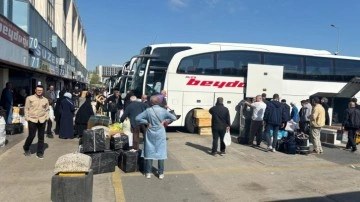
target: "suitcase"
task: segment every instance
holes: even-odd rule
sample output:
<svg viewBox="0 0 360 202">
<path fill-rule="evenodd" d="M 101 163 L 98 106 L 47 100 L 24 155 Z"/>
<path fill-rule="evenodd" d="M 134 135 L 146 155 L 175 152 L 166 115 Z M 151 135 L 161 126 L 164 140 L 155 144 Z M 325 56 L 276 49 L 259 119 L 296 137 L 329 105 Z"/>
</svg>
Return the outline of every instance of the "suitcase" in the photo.
<svg viewBox="0 0 360 202">
<path fill-rule="evenodd" d="M 117 150 L 121 149 L 124 150 L 128 150 L 129 148 L 129 140 L 127 135 L 123 134 L 119 135 L 111 136 L 110 142 L 110 146 L 111 150 Z"/>
<path fill-rule="evenodd" d="M 285 152 L 285 140 L 283 139 L 279 139 L 281 140 L 277 140 L 277 144 L 275 150 L 281 152 Z"/>
<path fill-rule="evenodd" d="M 15 123 L 13 124 L 6 124 L 5 128 L 6 132 L 6 134 L 12 135 L 17 134 L 23 133 L 23 128 L 24 128 L 22 123 Z"/>
<path fill-rule="evenodd" d="M 288 154 L 296 154 L 296 144 L 295 137 L 293 136 L 288 136 L 284 145 L 285 147 L 285 152 Z"/>
<path fill-rule="evenodd" d="M 89 129 L 85 130 L 83 135 L 81 139 L 82 149 L 82 150 L 84 153 L 91 152 L 98 152 L 105 151 L 106 147 L 106 140 L 104 132 L 104 129 L 98 129 L 94 130 Z"/>
<path fill-rule="evenodd" d="M 90 170 L 86 175 L 80 176 L 75 176 L 67 177 L 56 175 L 53 176 L 51 182 L 51 201 L 54 202 L 80 202 L 78 201 L 85 202 L 91 202 L 93 193 L 93 172 Z"/>
<path fill-rule="evenodd" d="M 99 174 L 103 173 L 114 172 L 117 164 L 117 153 L 114 151 L 104 151 L 106 152 L 90 153 L 85 154 L 88 155 L 92 158 L 91 170 L 92 169 L 94 174 Z"/>
<path fill-rule="evenodd" d="M 141 159 L 140 154 L 141 156 L 141 150 L 135 151 L 128 151 L 120 150 L 120 156 L 119 154 L 118 164 L 119 168 L 125 172 L 126 173 L 130 172 L 134 172 L 143 170 L 143 163 L 144 161 L 142 160 Z M 140 164 L 141 162 L 142 161 L 142 164 L 142 165 Z"/>
<path fill-rule="evenodd" d="M 249 137 L 241 136 L 240 135 L 237 139 L 238 143 L 241 144 L 247 145 L 249 142 Z"/>
<path fill-rule="evenodd" d="M 95 126 L 104 126 L 108 127 L 110 123 L 110 117 L 106 116 L 97 116 L 93 115 L 92 117 L 91 115 L 88 121 L 88 129 L 90 129 Z"/>
<path fill-rule="evenodd" d="M 296 146 L 296 153 L 308 155 L 307 154 L 311 153 L 310 152 L 310 147 L 308 146 Z"/>
</svg>

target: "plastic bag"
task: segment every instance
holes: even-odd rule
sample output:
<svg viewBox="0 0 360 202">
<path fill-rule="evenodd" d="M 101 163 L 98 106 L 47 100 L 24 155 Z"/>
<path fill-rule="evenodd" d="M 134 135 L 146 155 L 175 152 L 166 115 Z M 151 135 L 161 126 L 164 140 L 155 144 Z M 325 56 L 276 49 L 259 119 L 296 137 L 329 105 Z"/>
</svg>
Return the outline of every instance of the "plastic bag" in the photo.
<svg viewBox="0 0 360 202">
<path fill-rule="evenodd" d="M 127 135 L 128 135 L 129 139 L 128 137 L 129 141 L 129 146 L 132 146 L 133 144 L 133 135 L 131 131 L 131 124 L 129 119 L 127 119 L 129 118 L 125 119 L 122 126 L 123 126 L 123 133 Z"/>
<path fill-rule="evenodd" d="M 53 110 L 52 106 L 49 106 L 49 117 L 52 122 L 56 121 L 55 120 L 54 110 Z"/>
<path fill-rule="evenodd" d="M 295 121 L 291 120 L 292 121 L 288 121 L 286 126 L 285 129 L 287 131 L 294 131 L 298 129 L 298 125 Z"/>
<path fill-rule="evenodd" d="M 225 142 L 223 143 L 227 146 L 231 145 L 231 141 L 232 143 L 231 139 L 230 130 L 226 130 L 226 131 L 223 142 Z"/>
</svg>

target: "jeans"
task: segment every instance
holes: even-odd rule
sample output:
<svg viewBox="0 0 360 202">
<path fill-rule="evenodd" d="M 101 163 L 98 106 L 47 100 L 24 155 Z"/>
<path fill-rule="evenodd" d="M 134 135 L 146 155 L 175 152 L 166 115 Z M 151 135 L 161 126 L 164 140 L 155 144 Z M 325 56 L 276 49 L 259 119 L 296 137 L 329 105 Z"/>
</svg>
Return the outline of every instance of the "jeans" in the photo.
<svg viewBox="0 0 360 202">
<path fill-rule="evenodd" d="M 110 112 L 111 114 L 111 120 L 113 124 L 116 122 L 118 122 L 118 111 L 114 111 L 116 112 Z"/>
<path fill-rule="evenodd" d="M 41 122 L 36 123 L 29 121 L 28 122 L 28 129 L 29 133 L 27 138 L 23 147 L 24 150 L 27 151 L 29 150 L 34 138 L 35 138 L 36 134 L 36 132 L 38 132 L 38 136 L 37 151 L 38 156 L 39 155 L 44 153 L 44 136 L 46 123 L 39 123 Z"/>
<path fill-rule="evenodd" d="M 220 150 L 221 152 L 225 152 L 226 147 L 223 141 L 224 140 L 225 132 L 226 134 L 226 129 L 212 129 L 213 140 L 212 147 L 212 153 L 213 153 L 217 152 L 218 144 L 218 140 L 220 137 Z"/>
<path fill-rule="evenodd" d="M 144 164 L 145 162 L 145 171 L 146 175 L 148 173 L 152 173 L 152 166 L 153 160 L 151 159 L 145 159 Z M 158 160 L 158 173 L 159 175 L 164 173 L 164 160 Z"/>
<path fill-rule="evenodd" d="M 6 110 L 6 121 L 5 119 L 6 124 L 11 124 L 12 122 L 13 117 L 12 116 L 12 107 L 10 106 L 9 108 L 5 108 Z"/>
<path fill-rule="evenodd" d="M 272 146 L 272 148 L 276 148 L 277 142 L 278 131 L 280 126 L 279 125 L 269 124 L 267 123 L 265 128 L 265 132 L 267 141 L 268 147 Z M 271 141 L 270 130 L 273 130 L 273 140 L 271 144 Z"/>
</svg>

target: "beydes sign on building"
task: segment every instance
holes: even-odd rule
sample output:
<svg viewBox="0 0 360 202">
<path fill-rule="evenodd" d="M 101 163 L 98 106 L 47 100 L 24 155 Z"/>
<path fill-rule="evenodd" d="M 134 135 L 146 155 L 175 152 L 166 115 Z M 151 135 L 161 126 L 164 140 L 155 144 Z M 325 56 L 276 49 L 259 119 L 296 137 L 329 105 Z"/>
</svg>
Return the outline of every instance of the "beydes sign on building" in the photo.
<svg viewBox="0 0 360 202">
<path fill-rule="evenodd" d="M 197 80 L 195 76 L 189 76 L 185 77 L 190 79 L 189 80 L 186 85 L 189 86 L 208 86 L 220 88 L 241 88 L 245 87 L 245 83 L 237 80 L 233 81 L 219 81 L 201 80 Z"/>
<path fill-rule="evenodd" d="M 0 15 L 0 36 L 9 41 L 25 49 L 28 49 L 29 47 L 29 36 L 22 30 L 16 26 L 11 22 L 7 20 L 4 16 Z"/>
</svg>

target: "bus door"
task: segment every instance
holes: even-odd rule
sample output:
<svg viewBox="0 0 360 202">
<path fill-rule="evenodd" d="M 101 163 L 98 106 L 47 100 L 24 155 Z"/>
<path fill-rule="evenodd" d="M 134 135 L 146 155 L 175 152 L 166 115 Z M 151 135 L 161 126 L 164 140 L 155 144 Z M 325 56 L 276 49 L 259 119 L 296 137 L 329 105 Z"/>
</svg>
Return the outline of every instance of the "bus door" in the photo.
<svg viewBox="0 0 360 202">
<path fill-rule="evenodd" d="M 283 82 L 283 66 L 268 65 L 254 64 L 249 64 L 247 72 L 245 96 L 249 98 L 253 98 L 257 95 L 261 95 L 262 93 L 266 93 L 268 98 L 270 98 L 276 93 L 282 96 Z"/>
<path fill-rule="evenodd" d="M 245 80 L 246 81 L 245 92 L 245 98 L 254 98 L 258 95 L 261 95 L 262 93 L 266 93 L 268 98 L 270 98 L 276 93 L 281 96 L 283 87 L 283 66 L 268 65 L 254 64 L 248 64 L 247 77 Z M 241 112 L 240 114 L 239 127 L 239 133 L 240 137 L 244 137 L 245 127 L 245 118 L 242 114 L 241 106 L 240 108 Z"/>
</svg>

